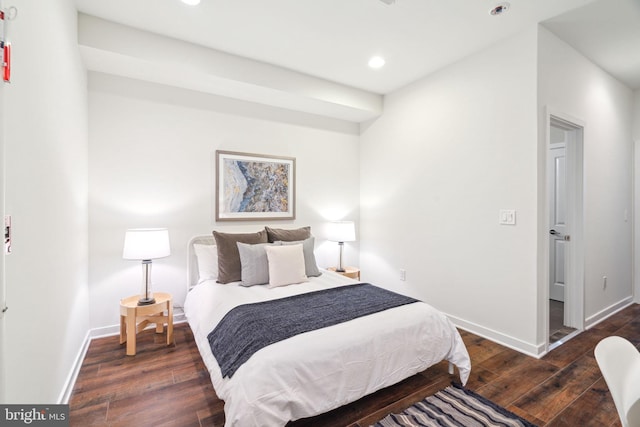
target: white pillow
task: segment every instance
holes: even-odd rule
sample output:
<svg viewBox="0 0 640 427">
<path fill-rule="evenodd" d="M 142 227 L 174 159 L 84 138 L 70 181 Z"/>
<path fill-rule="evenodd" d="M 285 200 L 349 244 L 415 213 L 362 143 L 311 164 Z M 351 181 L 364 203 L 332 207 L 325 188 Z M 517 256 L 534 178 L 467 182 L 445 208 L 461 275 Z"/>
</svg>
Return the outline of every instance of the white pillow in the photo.
<svg viewBox="0 0 640 427">
<path fill-rule="evenodd" d="M 314 252 L 315 241 L 313 236 L 309 238 L 302 241 L 277 241 L 274 243 L 278 245 L 282 245 L 303 244 L 303 252 L 305 260 L 305 272 L 308 277 L 316 277 L 322 274 L 319 270 L 317 264 Z"/>
<path fill-rule="evenodd" d="M 305 273 L 305 263 L 302 243 L 297 245 L 275 246 L 265 246 L 265 250 L 267 255 L 269 266 L 269 286 L 270 288 L 292 284 L 307 282 L 308 279 Z"/>
<path fill-rule="evenodd" d="M 197 260 L 199 277 L 198 283 L 207 280 L 217 280 L 218 276 L 218 264 L 217 245 L 193 244 Z"/>
</svg>

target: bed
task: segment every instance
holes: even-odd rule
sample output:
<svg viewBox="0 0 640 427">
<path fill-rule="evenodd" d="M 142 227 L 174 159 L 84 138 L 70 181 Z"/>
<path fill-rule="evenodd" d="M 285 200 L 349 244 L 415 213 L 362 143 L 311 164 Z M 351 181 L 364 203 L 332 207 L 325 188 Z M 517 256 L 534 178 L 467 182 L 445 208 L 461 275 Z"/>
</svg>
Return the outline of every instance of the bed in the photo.
<svg viewBox="0 0 640 427">
<path fill-rule="evenodd" d="M 319 269 L 320 276 L 311 277 L 304 283 L 276 287 L 260 286 L 245 287 L 239 281 L 222 284 L 216 282 L 216 242 L 211 234 L 192 238 L 188 248 L 188 279 L 189 289 L 184 306 L 186 316 L 218 397 L 225 402 L 225 426 L 283 426 L 289 421 L 313 416 L 330 411 L 411 376 L 443 360 L 457 367 L 461 383 L 466 384 L 470 370 L 470 359 L 458 331 L 442 313 L 423 302 L 410 303 L 293 336 L 258 350 L 242 364 L 232 376 L 223 375 L 208 337 L 229 312 L 236 307 L 266 301 L 279 301 L 293 296 L 355 285 L 359 282 L 331 271 Z"/>
</svg>

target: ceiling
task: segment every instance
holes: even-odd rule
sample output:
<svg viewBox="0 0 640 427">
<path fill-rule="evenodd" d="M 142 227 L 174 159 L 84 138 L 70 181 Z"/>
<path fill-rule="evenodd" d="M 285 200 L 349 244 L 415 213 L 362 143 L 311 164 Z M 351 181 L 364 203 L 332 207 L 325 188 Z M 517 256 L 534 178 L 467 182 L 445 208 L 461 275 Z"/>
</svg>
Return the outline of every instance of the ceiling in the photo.
<svg viewBox="0 0 640 427">
<path fill-rule="evenodd" d="M 640 0 L 509 0 L 510 6 L 507 12 L 496 17 L 488 12 L 503 0 L 397 0 L 390 6 L 379 0 L 203 0 L 199 6 L 188 6 L 177 0 L 75 0 L 78 10 L 84 14 L 192 44 L 210 51 L 295 73 L 361 91 L 358 96 L 369 94 L 385 95 L 426 75 L 510 36 L 541 23 L 633 89 L 640 89 Z M 372 55 L 384 56 L 387 65 L 377 71 L 368 67 L 367 62 Z M 140 67 L 139 62 L 130 68 Z"/>
<path fill-rule="evenodd" d="M 599 0 L 583 7 L 547 20 L 543 25 L 612 75 L 632 89 L 640 89 L 640 0 Z"/>
</svg>

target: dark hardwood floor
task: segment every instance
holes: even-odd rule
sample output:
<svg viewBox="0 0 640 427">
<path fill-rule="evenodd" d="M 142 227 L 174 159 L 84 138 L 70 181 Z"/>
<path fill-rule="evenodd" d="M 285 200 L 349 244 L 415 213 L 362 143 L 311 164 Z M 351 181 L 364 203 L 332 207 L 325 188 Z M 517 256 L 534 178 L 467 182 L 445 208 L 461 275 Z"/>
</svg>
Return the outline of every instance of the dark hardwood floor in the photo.
<svg viewBox="0 0 640 427">
<path fill-rule="evenodd" d="M 577 329 L 565 326 L 564 325 L 564 302 L 555 301 L 550 299 L 549 302 L 549 342 L 551 344 L 563 339 Z"/>
<path fill-rule="evenodd" d="M 136 357 L 127 357 L 116 336 L 93 340 L 81 368 L 70 402 L 70 421 L 73 426 L 224 426 L 223 403 L 216 396 L 187 324 L 178 324 L 174 329 L 176 345 L 168 347 L 164 344 L 164 336 L 147 329 L 138 335 L 138 351 Z M 542 359 L 532 358 L 467 332 L 461 332 L 472 360 L 472 373 L 467 387 L 540 426 L 620 426 L 615 407 L 593 356 L 593 348 L 603 338 L 610 335 L 620 335 L 640 346 L 640 305 L 633 305 L 555 349 Z M 397 412 L 447 386 L 456 378 L 447 374 L 447 363 L 443 362 L 398 384 L 323 415 L 290 423 L 290 427 L 313 426 L 367 426 L 391 412 Z"/>
</svg>

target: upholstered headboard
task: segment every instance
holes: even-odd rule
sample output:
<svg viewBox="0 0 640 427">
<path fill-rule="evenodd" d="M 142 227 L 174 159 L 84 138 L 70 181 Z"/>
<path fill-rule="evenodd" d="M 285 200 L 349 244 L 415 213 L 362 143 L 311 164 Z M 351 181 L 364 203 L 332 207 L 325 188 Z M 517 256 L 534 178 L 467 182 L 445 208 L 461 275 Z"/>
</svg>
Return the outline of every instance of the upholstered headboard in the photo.
<svg viewBox="0 0 640 427">
<path fill-rule="evenodd" d="M 197 259 L 194 247 L 194 244 L 215 245 L 214 235 L 210 234 L 208 235 L 199 235 L 191 238 L 188 244 L 187 257 L 188 257 L 187 264 L 187 277 L 188 291 L 199 283 L 199 275 Z"/>
</svg>

